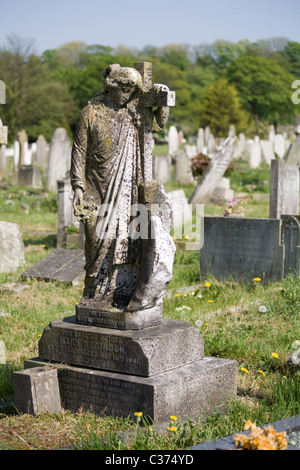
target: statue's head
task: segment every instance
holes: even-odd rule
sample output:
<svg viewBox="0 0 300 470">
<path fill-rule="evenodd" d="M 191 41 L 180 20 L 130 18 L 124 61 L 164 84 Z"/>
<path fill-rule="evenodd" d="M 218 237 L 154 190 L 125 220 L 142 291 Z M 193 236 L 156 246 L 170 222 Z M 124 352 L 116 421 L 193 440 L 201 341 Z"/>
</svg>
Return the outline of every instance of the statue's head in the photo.
<svg viewBox="0 0 300 470">
<path fill-rule="evenodd" d="M 136 89 L 142 88 L 142 80 L 141 76 L 139 72 L 133 68 L 127 67 L 122 67 L 118 64 L 112 64 L 105 69 L 102 74 L 105 80 L 105 89 L 109 94 L 112 100 L 115 105 L 120 106 L 124 105 L 129 99 Z"/>
</svg>

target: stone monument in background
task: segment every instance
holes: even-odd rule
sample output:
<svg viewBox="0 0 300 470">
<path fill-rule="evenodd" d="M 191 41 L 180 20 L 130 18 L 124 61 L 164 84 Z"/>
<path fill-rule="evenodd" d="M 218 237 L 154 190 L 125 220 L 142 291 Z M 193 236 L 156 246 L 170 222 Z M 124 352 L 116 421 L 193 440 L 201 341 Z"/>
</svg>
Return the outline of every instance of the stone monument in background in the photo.
<svg viewBox="0 0 300 470">
<path fill-rule="evenodd" d="M 151 62 L 134 63 L 134 69 L 114 64 L 104 69 L 105 91 L 95 95 L 80 114 L 72 151 L 71 181 L 74 191 L 74 213 L 85 226 L 86 277 L 82 299 L 76 306 L 76 315 L 53 321 L 45 329 L 39 344 L 39 357 L 27 360 L 24 368 L 37 368 L 39 387 L 42 391 L 41 370 L 45 369 L 45 381 L 50 367 L 56 368 L 62 407 L 74 411 L 90 409 L 93 413 L 128 417 L 139 411 L 156 422 L 169 422 L 170 413 L 185 418 L 198 417 L 204 412 L 223 404 L 236 393 L 236 361 L 204 356 L 204 345 L 198 330 L 190 322 L 164 319 L 162 315 L 163 297 L 171 277 L 175 246 L 170 234 L 171 206 L 162 183 L 152 180 L 152 129 L 163 129 L 168 119 L 169 109 L 175 102 L 175 94 L 164 85 L 152 84 Z M 15 372 L 15 389 L 22 383 L 34 383 L 34 374 Z M 14 403 L 18 409 L 22 408 L 22 403 Z M 46 410 L 39 401 L 38 409 Z"/>
</svg>

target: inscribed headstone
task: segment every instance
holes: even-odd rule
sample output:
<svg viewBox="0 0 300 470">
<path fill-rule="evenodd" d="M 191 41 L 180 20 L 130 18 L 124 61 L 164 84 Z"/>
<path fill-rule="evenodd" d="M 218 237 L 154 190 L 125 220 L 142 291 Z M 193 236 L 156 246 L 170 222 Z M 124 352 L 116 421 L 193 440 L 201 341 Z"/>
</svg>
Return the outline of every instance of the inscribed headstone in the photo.
<svg viewBox="0 0 300 470">
<path fill-rule="evenodd" d="M 200 253 L 200 268 L 201 276 L 206 277 L 211 274 L 217 279 L 221 281 L 229 279 L 239 282 L 243 281 L 250 282 L 257 277 L 265 281 L 271 280 L 278 281 L 282 279 L 284 275 L 284 248 L 280 243 L 280 235 L 281 221 L 274 219 L 253 219 L 218 217 L 204 217 L 204 243 Z"/>
</svg>

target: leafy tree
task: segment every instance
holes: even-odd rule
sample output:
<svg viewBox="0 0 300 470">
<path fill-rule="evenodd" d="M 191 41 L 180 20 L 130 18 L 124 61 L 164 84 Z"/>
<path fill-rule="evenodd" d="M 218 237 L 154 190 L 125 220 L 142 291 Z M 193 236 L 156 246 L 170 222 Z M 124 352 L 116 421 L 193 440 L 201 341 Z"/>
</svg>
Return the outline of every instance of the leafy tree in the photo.
<svg viewBox="0 0 300 470">
<path fill-rule="evenodd" d="M 300 44 L 296 42 L 288 42 L 285 48 L 285 51 L 290 62 L 291 66 L 291 73 L 297 77 L 299 80 L 300 78 Z"/>
<path fill-rule="evenodd" d="M 234 84 L 239 93 L 242 105 L 254 118 L 271 123 L 284 123 L 293 122 L 296 110 L 291 100 L 291 86 L 294 78 L 273 60 L 262 57 L 257 57 L 243 56 L 234 61 L 229 68 L 226 73 L 230 83 Z"/>
<path fill-rule="evenodd" d="M 201 118 L 199 123 L 201 127 L 209 126 L 213 134 L 217 137 L 227 136 L 230 124 L 234 124 L 236 129 L 237 133 L 246 131 L 250 124 L 249 116 L 243 111 L 239 98 L 238 93 L 234 85 L 231 85 L 225 77 L 221 77 L 215 81 L 203 91 L 201 102 L 199 109 Z"/>
<path fill-rule="evenodd" d="M 60 82 L 49 78 L 47 68 L 40 58 L 33 54 L 25 41 L 22 48 L 19 39 L 10 38 L 9 48 L 0 50 L 0 71 L 1 79 L 6 83 L 6 105 L 1 108 L 2 119 L 9 128 L 9 138 L 11 142 L 22 128 L 25 128 L 30 140 L 35 140 L 39 134 L 44 134 L 45 138 L 49 139 L 57 127 L 64 127 L 70 132 L 70 126 L 72 111 L 74 111 L 74 104 L 67 86 Z"/>
</svg>

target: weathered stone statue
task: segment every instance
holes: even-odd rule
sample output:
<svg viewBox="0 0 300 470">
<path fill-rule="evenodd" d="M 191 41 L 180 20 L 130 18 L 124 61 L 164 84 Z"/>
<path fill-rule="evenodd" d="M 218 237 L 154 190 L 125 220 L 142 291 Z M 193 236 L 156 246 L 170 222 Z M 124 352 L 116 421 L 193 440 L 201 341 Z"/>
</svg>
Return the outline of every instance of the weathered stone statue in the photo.
<svg viewBox="0 0 300 470">
<path fill-rule="evenodd" d="M 77 318 L 79 322 L 126 329 L 127 323 L 124 317 L 116 316 L 119 312 L 148 312 L 146 325 L 161 322 L 162 298 L 172 274 L 172 266 L 175 248 L 169 233 L 171 216 L 171 209 L 162 184 L 152 181 L 152 130 L 159 131 L 165 127 L 169 114 L 169 103 L 173 104 L 168 87 L 157 84 L 152 87 L 149 83 L 150 63 L 135 64 L 141 69 L 141 74 L 136 68 L 122 67 L 118 64 L 111 65 L 104 70 L 105 87 L 104 92 L 97 93 L 82 111 L 79 118 L 72 151 L 71 182 L 74 192 L 74 214 L 85 223 L 85 239 L 86 273 L 84 295 L 77 308 Z M 145 315 L 141 324 L 145 326 Z"/>
</svg>

